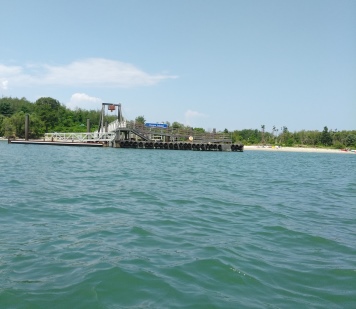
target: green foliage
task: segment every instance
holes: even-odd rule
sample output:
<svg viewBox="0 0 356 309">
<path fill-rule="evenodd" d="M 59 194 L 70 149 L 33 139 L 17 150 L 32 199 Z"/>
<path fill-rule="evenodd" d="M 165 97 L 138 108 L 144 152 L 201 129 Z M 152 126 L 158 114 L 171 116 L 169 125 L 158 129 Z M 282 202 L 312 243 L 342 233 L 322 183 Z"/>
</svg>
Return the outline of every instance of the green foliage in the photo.
<svg viewBox="0 0 356 309">
<path fill-rule="evenodd" d="M 53 129 L 59 121 L 60 117 L 61 109 L 63 108 L 60 103 L 56 100 L 52 98 L 48 97 L 42 97 L 35 102 L 35 111 L 45 125 L 46 132 Z"/>
<path fill-rule="evenodd" d="M 87 129 L 86 124 L 89 118 L 91 126 L 91 131 L 97 130 L 101 115 L 101 110 L 87 110 L 81 109 L 71 110 L 66 107 L 53 98 L 40 98 L 34 103 L 29 102 L 25 97 L 20 99 L 8 97 L 0 98 L 0 136 L 8 137 L 13 136 L 24 138 L 24 133 L 25 115 L 30 114 L 30 127 L 29 138 L 41 138 L 45 132 L 86 132 Z M 291 133 L 285 125 L 278 130 L 275 125 L 268 133 L 264 124 L 260 126 L 263 132 L 257 129 L 249 129 L 237 130 L 230 132 L 226 129 L 222 132 L 231 134 L 233 143 L 239 142 L 248 145 L 265 143 L 271 145 L 295 146 L 296 145 L 318 147 L 316 146 L 331 147 L 341 149 L 346 147 L 356 149 L 356 131 L 331 131 L 325 126 L 322 132 L 316 130 L 312 131 L 303 130 L 298 132 Z M 190 129 L 194 132 L 205 133 L 204 128 L 191 128 L 178 122 L 173 122 L 171 127 L 175 129 Z M 106 115 L 104 121 L 110 122 L 118 118 L 114 115 Z M 136 123 L 145 123 L 145 116 L 138 116 L 135 120 Z"/>
<path fill-rule="evenodd" d="M 4 136 L 4 128 L 3 124 L 5 119 L 6 119 L 6 117 L 0 114 L 0 137 L 3 136 Z"/>
<path fill-rule="evenodd" d="M 12 123 L 13 127 L 12 125 L 13 132 L 12 132 L 14 136 L 22 138 L 24 137 L 25 127 L 25 123 L 24 121 L 25 117 L 25 113 L 21 111 L 13 115 L 10 119 Z"/>
<path fill-rule="evenodd" d="M 295 146 L 294 145 L 295 143 L 292 137 L 287 137 L 289 138 L 285 141 L 285 145 L 289 147 Z"/>
<path fill-rule="evenodd" d="M 338 141 L 334 143 L 333 148 L 338 149 L 344 149 L 345 148 L 345 144 L 344 146 L 340 141 L 339 143 Z"/>
<path fill-rule="evenodd" d="M 22 99 L 7 97 L 2 97 L 4 98 L 0 98 L 0 114 L 2 114 L 8 117 L 9 117 L 13 114 L 21 111 L 25 113 L 32 113 L 33 109 L 33 103 L 29 102 L 26 98 L 20 98 Z"/>
<path fill-rule="evenodd" d="M 3 135 L 6 137 L 11 137 L 15 136 L 15 127 L 11 120 L 11 118 L 5 118 L 2 122 L 2 127 Z"/>
<path fill-rule="evenodd" d="M 346 146 L 350 147 L 351 146 L 355 147 L 356 149 L 356 134 L 350 134 L 348 135 L 347 136 L 345 142 Z"/>
<path fill-rule="evenodd" d="M 29 131 L 29 138 L 39 138 L 43 136 L 46 132 L 45 130 L 45 126 L 43 122 L 40 118 L 40 117 L 35 114 L 32 114 L 30 117 L 29 122 L 30 120 Z"/>
<path fill-rule="evenodd" d="M 22 110 L 12 115 L 11 117 L 3 118 L 0 121 L 0 134 L 9 137 L 14 136 L 12 137 L 25 138 L 25 114 Z M 29 138 L 37 138 L 41 136 L 45 133 L 45 128 L 43 123 L 37 115 L 33 114 L 30 119 L 30 127 Z"/>
<path fill-rule="evenodd" d="M 184 125 L 178 122 L 174 122 L 173 121 L 172 126 L 174 129 L 179 129 L 184 128 Z"/>
<path fill-rule="evenodd" d="M 232 133 L 232 139 L 234 143 L 237 142 L 241 142 L 247 145 L 257 144 L 261 142 L 261 136 L 260 132 L 256 129 L 255 130 L 251 129 L 244 129 L 240 131 L 237 131 L 237 130 Z"/>
<path fill-rule="evenodd" d="M 14 112 L 13 108 L 10 103 L 5 101 L 6 102 L 0 102 L 0 114 L 4 116 L 11 116 Z"/>
<path fill-rule="evenodd" d="M 146 121 L 145 117 L 143 116 L 139 116 L 135 118 L 135 120 L 136 124 L 140 124 L 144 125 Z"/>
<path fill-rule="evenodd" d="M 201 128 L 193 128 L 193 131 L 196 133 L 205 133 L 205 129 Z"/>
<path fill-rule="evenodd" d="M 77 109 L 74 111 L 68 110 L 68 111 L 72 118 L 74 129 L 75 130 L 70 132 L 85 132 L 86 130 L 86 124 L 88 118 L 90 121 L 91 127 L 91 131 L 94 131 L 98 129 L 100 119 L 101 115 L 101 111 L 99 110 L 89 110 Z M 118 118 L 115 116 L 110 115 L 105 117 L 104 121 L 108 121 L 109 122 L 113 121 Z M 74 128 L 76 128 L 81 131 L 78 131 Z"/>
<path fill-rule="evenodd" d="M 288 131 L 287 127 L 282 127 L 279 134 L 276 133 L 279 131 L 274 128 L 271 133 L 265 132 L 264 136 L 266 144 L 272 145 L 293 146 L 311 146 L 315 147 L 319 146 L 326 147 L 331 147 L 341 149 L 347 147 L 352 148 L 356 148 L 356 131 L 336 131 L 334 132 L 330 131 L 326 128 L 321 132 L 316 130 L 312 131 L 308 131 L 304 130 L 292 133 Z M 246 145 L 261 144 L 262 142 L 262 136 L 260 131 L 251 129 L 246 129 L 242 130 L 236 130 L 232 132 L 232 141 L 235 143 L 240 142 Z M 322 139 L 323 135 L 325 139 Z"/>
<path fill-rule="evenodd" d="M 327 126 L 326 125 L 321 133 L 320 140 L 321 144 L 325 146 L 329 146 L 332 145 L 332 139 L 331 134 L 328 130 Z"/>
<path fill-rule="evenodd" d="M 34 103 L 30 102 L 24 98 L 21 99 L 5 97 L 0 99 L 0 136 L 10 137 L 9 136 L 24 137 L 24 123 L 26 114 L 30 114 L 30 127 L 29 138 L 38 138 L 47 132 L 86 132 L 86 120 L 90 120 L 92 131 L 94 131 L 98 128 L 101 112 L 98 110 L 84 110 L 78 109 L 74 111 L 67 108 L 56 100 L 51 98 L 41 98 Z M 111 122 L 117 118 L 114 116 L 106 116 L 106 121 Z"/>
</svg>

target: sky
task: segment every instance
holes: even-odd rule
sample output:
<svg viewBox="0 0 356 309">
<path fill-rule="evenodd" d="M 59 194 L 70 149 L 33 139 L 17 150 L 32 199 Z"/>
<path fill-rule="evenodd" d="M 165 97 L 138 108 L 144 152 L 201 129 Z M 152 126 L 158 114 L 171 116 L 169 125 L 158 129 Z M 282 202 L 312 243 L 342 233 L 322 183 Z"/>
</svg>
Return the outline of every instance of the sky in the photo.
<svg viewBox="0 0 356 309">
<path fill-rule="evenodd" d="M 314 130 L 322 131 L 325 126 L 333 130 L 356 130 L 356 1 L 351 0 L 119 0 L 0 0 L 0 96 L 24 98 L 34 102 L 41 97 L 52 97 L 70 108 L 101 109 L 101 103 L 121 103 L 124 117 L 132 121 L 138 116 L 144 116 L 147 122 L 179 122 L 189 126 L 220 130 L 260 129 L 263 124 L 266 131 L 286 126 L 289 131 Z"/>
</svg>

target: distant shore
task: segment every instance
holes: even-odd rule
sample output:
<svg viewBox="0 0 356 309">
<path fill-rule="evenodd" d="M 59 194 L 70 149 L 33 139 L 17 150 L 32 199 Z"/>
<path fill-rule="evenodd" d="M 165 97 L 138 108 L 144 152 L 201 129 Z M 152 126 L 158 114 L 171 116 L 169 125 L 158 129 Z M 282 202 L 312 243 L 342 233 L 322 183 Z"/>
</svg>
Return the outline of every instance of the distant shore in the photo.
<svg viewBox="0 0 356 309">
<path fill-rule="evenodd" d="M 265 151 L 286 152 L 299 152 L 320 153 L 330 153 L 351 154 L 356 154 L 356 150 L 354 149 L 330 149 L 326 148 L 306 147 L 291 147 L 273 146 L 269 146 L 253 145 L 249 146 L 245 145 L 244 147 L 244 151 L 256 150 L 257 151 Z M 6 138 L 0 137 L 0 141 L 8 141 L 8 139 Z M 43 140 L 39 140 L 37 141 L 41 141 Z"/>
<path fill-rule="evenodd" d="M 342 149 L 344 150 L 336 149 L 317 148 L 313 147 L 284 147 L 264 146 L 248 146 L 244 145 L 244 151 L 254 150 L 263 151 L 267 151 L 288 152 L 302 152 L 323 153 L 330 153 L 351 154 L 356 154 L 356 150 L 348 150 Z"/>
</svg>

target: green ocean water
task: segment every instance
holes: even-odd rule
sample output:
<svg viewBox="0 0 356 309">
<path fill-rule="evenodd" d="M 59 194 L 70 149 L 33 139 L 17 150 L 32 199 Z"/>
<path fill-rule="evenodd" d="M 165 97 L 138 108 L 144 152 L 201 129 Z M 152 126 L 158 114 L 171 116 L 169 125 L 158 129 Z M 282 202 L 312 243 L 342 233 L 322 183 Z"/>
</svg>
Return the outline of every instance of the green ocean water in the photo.
<svg viewBox="0 0 356 309">
<path fill-rule="evenodd" d="M 11 145 L 0 141 L 0 308 L 356 308 L 356 155 L 249 151 L 236 153 L 67 147 L 26 145 Z"/>
</svg>

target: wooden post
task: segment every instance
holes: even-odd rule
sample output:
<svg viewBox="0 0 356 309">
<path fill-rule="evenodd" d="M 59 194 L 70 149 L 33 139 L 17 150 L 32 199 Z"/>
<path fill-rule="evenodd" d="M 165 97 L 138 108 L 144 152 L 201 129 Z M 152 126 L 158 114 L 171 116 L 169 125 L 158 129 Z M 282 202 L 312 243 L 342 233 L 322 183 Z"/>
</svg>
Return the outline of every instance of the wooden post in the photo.
<svg viewBox="0 0 356 309">
<path fill-rule="evenodd" d="M 108 123 L 106 120 L 105 125 L 105 133 L 108 133 Z"/>
<path fill-rule="evenodd" d="M 25 140 L 28 141 L 29 139 L 29 116 L 30 115 L 26 114 L 25 119 Z"/>
<path fill-rule="evenodd" d="M 87 133 L 90 133 L 90 120 L 91 119 L 87 118 Z"/>
</svg>

